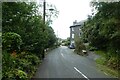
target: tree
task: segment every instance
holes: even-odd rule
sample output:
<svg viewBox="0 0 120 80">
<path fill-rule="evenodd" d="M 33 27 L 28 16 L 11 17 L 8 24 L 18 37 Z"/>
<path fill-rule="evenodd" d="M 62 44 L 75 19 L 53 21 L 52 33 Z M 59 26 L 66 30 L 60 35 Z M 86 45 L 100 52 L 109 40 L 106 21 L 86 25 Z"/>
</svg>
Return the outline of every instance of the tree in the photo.
<svg viewBox="0 0 120 80">
<path fill-rule="evenodd" d="M 2 59 L 3 63 L 2 71 L 3 75 L 2 78 L 6 80 L 7 79 L 18 79 L 18 80 L 22 78 L 24 80 L 32 78 L 35 71 L 36 71 L 36 67 L 41 61 L 40 62 L 43 53 L 44 55 L 44 49 L 49 47 L 53 46 L 56 41 L 56 37 L 54 33 L 54 31 L 50 25 L 46 23 L 45 25 L 43 22 L 42 16 L 39 13 L 39 9 L 37 4 L 32 2 L 29 3 L 25 2 L 3 2 L 2 5 L 2 26 L 3 33 L 2 37 L 3 39 L 2 43 L 3 51 Z M 15 54 L 14 50 L 15 50 L 19 53 L 17 54 Z M 14 52 L 12 54 L 8 53 L 10 52 Z"/>
<path fill-rule="evenodd" d="M 96 14 L 87 20 L 87 21 L 83 29 L 83 40 L 87 40 L 91 45 L 101 50 L 106 51 L 106 54 L 108 58 L 106 59 L 108 60 L 114 57 L 116 57 L 117 58 L 120 52 L 120 47 L 118 43 L 120 43 L 120 19 L 119 14 L 120 16 L 120 11 L 119 6 L 120 8 L 120 2 L 93 2 L 91 3 L 93 8 L 96 9 Z"/>
<path fill-rule="evenodd" d="M 44 48 L 49 47 L 55 43 L 56 39 L 56 37 L 53 30 L 49 25 L 49 24 L 46 23 L 45 25 L 43 22 L 42 17 L 39 13 L 39 9 L 37 4 L 32 2 L 28 3 L 22 2 L 4 2 L 2 5 L 3 10 L 2 13 L 3 18 L 2 21 L 3 29 L 3 33 L 9 32 L 13 32 L 18 34 L 20 35 L 23 42 L 23 44 L 21 46 L 21 51 L 25 50 L 28 51 L 35 53 L 40 56 L 43 52 Z M 45 30 L 45 31 L 42 30 L 46 29 Z"/>
</svg>

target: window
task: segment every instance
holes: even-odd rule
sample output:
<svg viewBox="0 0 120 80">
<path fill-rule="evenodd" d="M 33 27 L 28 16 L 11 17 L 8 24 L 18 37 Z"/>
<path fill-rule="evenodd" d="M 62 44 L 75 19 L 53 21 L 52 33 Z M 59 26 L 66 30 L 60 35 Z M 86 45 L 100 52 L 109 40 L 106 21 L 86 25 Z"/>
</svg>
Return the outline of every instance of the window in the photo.
<svg viewBox="0 0 120 80">
<path fill-rule="evenodd" d="M 81 33 L 79 33 L 79 36 L 81 36 Z"/>
<path fill-rule="evenodd" d="M 81 28 L 78 29 L 81 31 Z"/>
<path fill-rule="evenodd" d="M 74 38 L 74 34 L 72 34 L 72 38 Z"/>
</svg>

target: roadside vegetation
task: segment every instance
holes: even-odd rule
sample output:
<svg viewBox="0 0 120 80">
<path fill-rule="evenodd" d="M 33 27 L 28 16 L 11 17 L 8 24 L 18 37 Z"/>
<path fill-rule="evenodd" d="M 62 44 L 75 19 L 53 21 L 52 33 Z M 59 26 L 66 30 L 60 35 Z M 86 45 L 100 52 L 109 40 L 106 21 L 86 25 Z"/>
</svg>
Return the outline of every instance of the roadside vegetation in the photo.
<svg viewBox="0 0 120 80">
<path fill-rule="evenodd" d="M 26 79 L 30 80 L 30 78 L 32 78 L 38 66 L 41 62 L 43 57 L 44 51 L 45 49 L 57 46 L 57 38 L 54 32 L 54 31 L 50 25 L 51 23 L 51 19 L 47 20 L 45 24 L 44 25 L 43 20 L 38 7 L 39 7 L 36 3 L 32 2 L 26 3 L 28 2 L 3 2 L 2 5 L 2 76 L 3 80 L 20 80 L 18 79 L 26 80 Z M 56 13 L 55 13 L 56 15 L 58 14 Z"/>
<path fill-rule="evenodd" d="M 98 50 L 94 52 L 100 55 L 102 55 L 102 56 L 98 61 L 97 59 L 97 63 L 101 63 L 99 64 L 109 67 L 111 69 L 118 71 L 120 71 L 120 44 L 119 46 L 120 40 L 120 11 L 119 6 L 120 8 L 120 2 L 91 2 L 91 6 L 93 7 L 93 11 L 92 15 L 90 15 L 89 14 L 88 19 L 85 23 L 84 27 L 82 29 L 83 32 L 82 39 L 83 42 L 88 42 L 91 49 Z"/>
<path fill-rule="evenodd" d="M 120 76 L 119 75 L 119 74 L 117 69 L 114 69 L 108 66 L 106 66 L 106 55 L 104 54 L 107 54 L 103 51 L 93 51 L 97 54 L 100 55 L 100 58 L 96 59 L 96 61 L 98 69 L 99 69 L 105 73 L 107 75 L 109 75 L 115 78 Z M 113 65 L 115 66 L 117 65 L 114 65 L 114 62 Z"/>
<path fill-rule="evenodd" d="M 75 41 L 75 46 L 76 44 L 75 51 L 76 53 L 83 56 L 83 55 L 87 55 L 83 53 L 82 50 L 86 50 L 86 47 L 82 41 L 81 38 L 76 38 Z"/>
<path fill-rule="evenodd" d="M 63 46 L 69 46 L 70 44 L 70 37 L 66 38 L 68 39 L 63 39 L 61 43 Z"/>
</svg>

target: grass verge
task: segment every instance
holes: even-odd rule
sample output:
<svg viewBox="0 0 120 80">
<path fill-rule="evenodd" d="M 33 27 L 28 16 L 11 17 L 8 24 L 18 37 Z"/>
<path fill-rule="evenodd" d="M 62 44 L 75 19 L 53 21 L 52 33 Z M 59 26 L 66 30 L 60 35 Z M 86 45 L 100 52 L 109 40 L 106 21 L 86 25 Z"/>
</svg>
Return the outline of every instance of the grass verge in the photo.
<svg viewBox="0 0 120 80">
<path fill-rule="evenodd" d="M 101 56 L 100 58 L 96 59 L 96 63 L 99 70 L 103 71 L 106 75 L 108 75 L 114 78 L 118 78 L 119 76 L 117 75 L 119 75 L 117 70 L 115 70 L 107 66 L 106 67 L 107 60 L 106 62 L 105 55 L 103 54 L 106 54 L 102 51 L 95 51 L 95 53 Z"/>
<path fill-rule="evenodd" d="M 119 76 L 118 75 L 118 71 L 112 69 L 104 65 L 98 64 L 97 65 L 98 69 L 99 69 L 105 73 L 105 74 L 110 76 L 114 78 L 118 78 Z"/>
</svg>

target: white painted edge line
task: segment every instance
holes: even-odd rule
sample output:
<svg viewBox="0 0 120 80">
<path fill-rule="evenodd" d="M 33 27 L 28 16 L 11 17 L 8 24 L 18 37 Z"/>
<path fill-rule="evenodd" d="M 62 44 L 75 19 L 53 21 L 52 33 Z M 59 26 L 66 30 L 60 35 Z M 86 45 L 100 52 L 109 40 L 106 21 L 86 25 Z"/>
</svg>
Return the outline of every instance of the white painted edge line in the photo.
<svg viewBox="0 0 120 80">
<path fill-rule="evenodd" d="M 75 66 L 74 69 L 78 72 L 84 77 L 88 80 L 89 80 L 87 76 L 85 76 L 81 71 L 80 73 L 80 69 L 79 71 Z"/>
<path fill-rule="evenodd" d="M 104 72 L 105 75 L 109 75 L 108 74 Z"/>
</svg>

